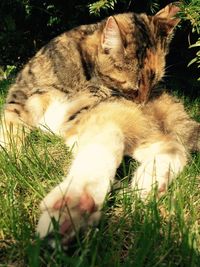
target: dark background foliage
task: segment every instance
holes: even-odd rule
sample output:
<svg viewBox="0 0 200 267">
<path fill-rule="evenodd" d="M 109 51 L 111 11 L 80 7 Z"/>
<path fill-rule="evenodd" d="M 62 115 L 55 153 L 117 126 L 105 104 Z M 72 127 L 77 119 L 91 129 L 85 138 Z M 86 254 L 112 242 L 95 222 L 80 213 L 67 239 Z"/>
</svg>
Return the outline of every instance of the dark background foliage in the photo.
<svg viewBox="0 0 200 267">
<path fill-rule="evenodd" d="M 101 0 L 97 1 L 87 0 L 58 0 L 0 0 L 0 67 L 4 72 L 11 66 L 15 66 L 17 70 L 43 45 L 60 33 L 78 25 L 95 22 L 109 15 L 113 14 L 131 11 L 138 12 L 145 12 L 151 15 L 167 4 L 174 1 L 162 0 L 153 0 L 149 1 L 143 0 Z M 195 54 L 199 51 L 198 47 L 189 49 L 189 45 L 196 43 L 199 35 L 198 21 L 194 19 L 200 17 L 200 13 L 196 14 L 200 8 L 200 0 L 191 0 L 183 4 L 182 14 L 183 20 L 177 31 L 172 43 L 170 53 L 167 60 L 167 67 L 166 80 L 170 86 L 178 87 L 194 96 L 200 91 L 198 90 L 199 84 L 196 80 L 199 76 L 197 65 L 198 61 Z M 197 61 L 188 68 L 187 65 L 192 60 Z M 190 15 L 188 17 L 188 9 Z"/>
</svg>

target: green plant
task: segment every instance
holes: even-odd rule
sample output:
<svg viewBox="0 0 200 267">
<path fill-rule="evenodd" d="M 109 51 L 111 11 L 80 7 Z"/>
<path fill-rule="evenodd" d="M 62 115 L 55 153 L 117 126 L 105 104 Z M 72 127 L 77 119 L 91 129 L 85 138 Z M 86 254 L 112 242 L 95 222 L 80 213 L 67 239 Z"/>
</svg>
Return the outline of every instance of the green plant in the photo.
<svg viewBox="0 0 200 267">
<path fill-rule="evenodd" d="M 200 1 L 198 0 L 191 0 L 189 1 L 184 1 L 186 2 L 182 4 L 181 9 L 180 15 L 182 19 L 190 22 L 192 29 L 193 36 L 195 34 L 199 35 L 200 33 Z M 195 63 L 196 65 L 197 63 L 197 68 L 200 68 L 200 37 L 198 37 L 197 41 L 190 45 L 189 44 L 189 48 L 195 48 L 197 51 L 193 59 L 188 63 L 188 67 Z M 199 82 L 200 81 L 200 77 L 198 77 Z"/>
<path fill-rule="evenodd" d="M 17 68 L 15 67 L 17 66 L 11 65 L 6 65 L 5 70 L 2 70 L 4 69 L 0 67 L 0 80 L 5 79 L 7 79 L 11 77 L 15 72 Z"/>
<path fill-rule="evenodd" d="M 101 10 L 105 10 L 114 9 L 115 5 L 118 1 L 119 0 L 101 0 L 96 2 L 95 2 L 88 5 L 90 14 L 94 14 L 99 16 L 101 11 Z"/>
<path fill-rule="evenodd" d="M 196 53 L 196 57 L 195 57 L 189 62 L 188 67 L 193 64 L 195 63 L 197 64 L 197 68 L 200 68 L 200 38 L 198 38 L 197 42 L 192 45 L 189 46 L 189 48 L 198 48 L 198 51 Z M 200 81 L 200 77 L 199 76 L 198 81 Z"/>
</svg>

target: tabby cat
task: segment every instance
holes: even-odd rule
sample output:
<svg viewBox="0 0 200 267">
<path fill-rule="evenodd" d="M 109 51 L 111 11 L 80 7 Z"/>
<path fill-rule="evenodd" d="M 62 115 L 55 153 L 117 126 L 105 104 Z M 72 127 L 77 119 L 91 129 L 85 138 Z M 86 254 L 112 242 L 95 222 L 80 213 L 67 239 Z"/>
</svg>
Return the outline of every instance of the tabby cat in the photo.
<svg viewBox="0 0 200 267">
<path fill-rule="evenodd" d="M 16 143 L 20 143 L 22 140 L 26 131 L 22 130 L 26 125 L 28 130 L 34 127 L 49 128 L 54 132 L 58 133 L 57 124 L 59 124 L 59 117 L 54 115 L 54 110 L 62 110 L 62 106 L 65 105 L 65 115 L 66 121 L 73 119 L 76 114 L 95 105 L 103 100 L 113 96 L 120 97 L 124 96 L 130 99 L 140 102 L 145 102 L 148 98 L 149 92 L 163 77 L 165 65 L 165 57 L 168 50 L 168 46 L 172 35 L 173 29 L 179 21 L 175 16 L 179 8 L 171 4 L 160 11 L 154 16 L 148 16 L 145 14 L 139 14 L 130 13 L 117 15 L 104 20 L 96 24 L 80 26 L 57 37 L 51 41 L 45 46 L 29 61 L 18 75 L 15 82 L 11 87 L 8 94 L 2 118 L 2 126 L 0 130 L 0 145 L 10 147 L 10 139 L 14 139 Z"/>
<path fill-rule="evenodd" d="M 66 242 L 74 235 L 76 230 L 97 222 L 100 217 L 100 212 L 106 195 L 114 178 L 116 170 L 122 159 L 123 155 L 128 155 L 142 163 L 136 171 L 132 184 L 133 189 L 137 186 L 142 198 L 148 194 L 153 184 L 157 181 L 159 191 L 165 191 L 169 182 L 182 170 L 187 161 L 186 149 L 188 141 L 199 125 L 188 117 L 182 106 L 169 96 L 165 95 L 143 106 L 137 105 L 132 101 L 147 102 L 151 90 L 161 79 L 164 73 L 165 57 L 174 27 L 179 20 L 173 16 L 178 12 L 179 8 L 173 5 L 169 5 L 154 16 L 140 15 L 132 13 L 116 15 L 97 24 L 79 27 L 57 37 L 39 51 L 28 63 L 17 77 L 15 84 L 11 86 L 7 99 L 2 119 L 0 145 L 9 147 L 9 141 L 14 139 L 17 143 L 21 142 L 24 136 L 24 125 L 28 129 L 39 127 L 43 129 L 49 129 L 53 132 L 62 136 L 68 146 L 74 146 L 74 159 L 68 176 L 46 196 L 41 205 L 42 214 L 39 220 L 37 231 L 42 238 L 53 229 L 51 218 L 58 220 L 60 231 Z M 190 142 L 191 150 L 197 144 L 199 150 L 199 142 Z"/>
</svg>

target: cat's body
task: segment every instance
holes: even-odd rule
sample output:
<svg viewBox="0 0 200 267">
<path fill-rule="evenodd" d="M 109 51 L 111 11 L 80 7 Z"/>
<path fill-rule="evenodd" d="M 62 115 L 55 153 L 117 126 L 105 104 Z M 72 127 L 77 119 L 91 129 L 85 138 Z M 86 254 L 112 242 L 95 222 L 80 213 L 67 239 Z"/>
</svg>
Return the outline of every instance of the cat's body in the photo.
<svg viewBox="0 0 200 267">
<path fill-rule="evenodd" d="M 139 162 L 140 164 L 133 175 L 131 184 L 132 190 L 138 190 L 138 194 L 144 199 L 156 184 L 159 193 L 165 193 L 170 183 L 186 165 L 190 149 L 200 150 L 200 124 L 190 119 L 184 109 L 183 105 L 174 98 L 166 93 L 144 105 L 139 105 L 125 99 L 109 100 L 102 102 L 91 110 L 87 111 L 83 114 L 79 114 L 72 120 L 70 129 L 68 122 L 65 126 L 64 118 L 61 127 L 62 135 L 67 145 L 73 147 L 74 157 L 68 176 L 45 197 L 41 205 L 42 214 L 39 221 L 38 228 L 41 238 L 53 229 L 51 218 L 54 217 L 59 223 L 59 229 L 63 236 L 65 242 L 68 242 L 74 235 L 77 230 L 96 223 L 100 217 L 100 213 L 106 196 L 109 191 L 112 184 L 118 167 L 124 155 L 128 155 Z"/>
<path fill-rule="evenodd" d="M 15 82 L 10 89 L 7 98 L 3 116 L 4 120 L 2 124 L 3 129 L 0 129 L 0 142 L 2 146 L 9 146 L 9 134 L 14 135 L 16 142 L 24 136 L 20 136 L 21 126 L 36 127 L 45 121 L 45 114 L 50 106 L 54 105 L 55 97 L 63 98 L 64 102 L 68 102 L 70 107 L 69 113 L 73 116 L 72 111 L 73 109 L 75 114 L 85 108 L 92 107 L 100 102 L 113 96 L 119 97 L 123 96 L 139 102 L 145 102 L 148 98 L 150 91 L 161 79 L 164 73 L 165 59 L 171 37 L 172 30 L 179 20 L 173 17 L 179 9 L 176 6 L 170 5 L 153 16 L 148 16 L 144 14 L 139 15 L 134 13 L 120 14 L 109 18 L 97 24 L 81 26 L 63 34 L 57 37 L 44 47 L 29 61 L 18 75 Z M 82 101 L 83 97 L 86 101 Z"/>
<path fill-rule="evenodd" d="M 2 123 L 0 131 L 0 141 L 2 146 L 10 147 L 10 140 L 14 140 L 17 144 L 21 142 L 24 135 L 24 126 L 28 128 L 39 127 L 50 130 L 63 137 L 67 145 L 74 147 L 75 156 L 68 177 L 48 194 L 41 205 L 42 213 L 38 226 L 38 231 L 42 237 L 52 230 L 51 217 L 59 221 L 60 231 L 68 241 L 74 235 L 75 230 L 98 221 L 103 203 L 106 195 L 114 178 L 116 170 L 125 154 L 129 155 L 140 162 L 132 183 L 133 188 L 137 185 L 143 197 L 150 192 L 153 183 L 157 181 L 159 190 L 164 192 L 169 182 L 185 167 L 187 159 L 186 149 L 190 135 L 194 134 L 195 129 L 199 129 L 199 125 L 189 119 L 182 106 L 166 95 L 143 106 L 133 104 L 133 99 L 143 103 L 147 101 L 151 90 L 164 75 L 165 57 L 173 28 L 180 21 L 173 17 L 179 9 L 171 4 L 151 17 L 144 14 L 138 15 L 132 13 L 117 15 L 94 25 L 81 26 L 54 39 L 47 46 L 43 47 L 18 75 L 15 84 L 10 88 L 2 118 Z M 193 150 L 196 144 L 199 150 L 199 140 L 197 135 L 197 142 L 190 145 Z"/>
</svg>

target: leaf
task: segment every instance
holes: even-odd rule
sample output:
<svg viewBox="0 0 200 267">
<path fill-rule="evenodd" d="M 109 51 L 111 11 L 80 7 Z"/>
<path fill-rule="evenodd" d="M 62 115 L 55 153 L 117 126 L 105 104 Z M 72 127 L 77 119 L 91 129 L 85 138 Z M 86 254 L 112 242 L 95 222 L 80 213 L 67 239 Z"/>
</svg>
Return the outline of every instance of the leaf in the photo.
<svg viewBox="0 0 200 267">
<path fill-rule="evenodd" d="M 90 14 L 94 14 L 99 16 L 101 11 L 101 10 L 114 9 L 115 5 L 117 2 L 117 0 L 100 0 L 98 1 L 88 5 Z"/>
<path fill-rule="evenodd" d="M 196 43 L 189 46 L 189 48 L 200 47 L 200 41 L 197 41 Z"/>
<path fill-rule="evenodd" d="M 197 58 L 192 59 L 190 62 L 189 62 L 187 66 L 189 67 L 190 66 L 196 62 L 197 60 Z"/>
</svg>

